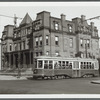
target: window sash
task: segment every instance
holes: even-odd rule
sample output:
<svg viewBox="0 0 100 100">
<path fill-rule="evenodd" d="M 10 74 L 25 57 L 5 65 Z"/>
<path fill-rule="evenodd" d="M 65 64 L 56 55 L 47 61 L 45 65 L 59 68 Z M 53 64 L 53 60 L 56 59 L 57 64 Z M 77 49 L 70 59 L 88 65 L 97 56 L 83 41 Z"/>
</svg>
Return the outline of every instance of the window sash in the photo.
<svg viewBox="0 0 100 100">
<path fill-rule="evenodd" d="M 70 38 L 70 47 L 73 47 L 73 40 L 74 39 Z"/>
<path fill-rule="evenodd" d="M 48 45 L 48 39 L 49 39 L 48 35 L 46 35 L 46 45 Z"/>
<path fill-rule="evenodd" d="M 59 36 L 55 36 L 55 45 L 58 45 L 59 38 L 57 37 Z"/>
</svg>

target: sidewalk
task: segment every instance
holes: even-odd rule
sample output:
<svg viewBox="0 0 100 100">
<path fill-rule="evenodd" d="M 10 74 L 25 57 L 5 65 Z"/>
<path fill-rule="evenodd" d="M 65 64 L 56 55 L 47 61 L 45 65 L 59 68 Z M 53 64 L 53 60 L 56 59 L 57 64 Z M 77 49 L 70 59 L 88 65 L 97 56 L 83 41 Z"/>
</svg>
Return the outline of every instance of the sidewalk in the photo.
<svg viewBox="0 0 100 100">
<path fill-rule="evenodd" d="M 0 75 L 0 80 L 27 80 L 27 77 L 23 76 L 19 78 L 17 78 L 17 76 L 5 75 Z"/>
</svg>

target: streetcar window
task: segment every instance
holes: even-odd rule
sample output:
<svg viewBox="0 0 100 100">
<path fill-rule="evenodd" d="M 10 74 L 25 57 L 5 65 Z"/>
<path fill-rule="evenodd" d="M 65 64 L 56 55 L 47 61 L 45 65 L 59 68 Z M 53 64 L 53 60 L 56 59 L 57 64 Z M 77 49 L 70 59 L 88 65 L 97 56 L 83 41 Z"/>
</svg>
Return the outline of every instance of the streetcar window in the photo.
<svg viewBox="0 0 100 100">
<path fill-rule="evenodd" d="M 52 69 L 53 67 L 53 61 L 49 61 L 49 69 Z"/>
<path fill-rule="evenodd" d="M 68 69 L 69 68 L 69 64 L 67 60 L 66 62 L 66 68 Z"/>
<path fill-rule="evenodd" d="M 82 61 L 80 67 L 81 65 L 81 69 L 83 69 L 84 65 L 83 67 L 84 63 Z"/>
<path fill-rule="evenodd" d="M 59 65 L 57 61 L 55 62 L 54 63 L 54 68 L 57 69 L 59 68 Z"/>
<path fill-rule="evenodd" d="M 72 69 L 72 63 L 69 63 L 69 69 Z"/>
<path fill-rule="evenodd" d="M 62 64 L 62 69 L 65 69 L 65 61 L 63 61 Z"/>
<path fill-rule="evenodd" d="M 48 61 L 44 61 L 44 69 L 48 69 Z"/>
<path fill-rule="evenodd" d="M 89 62 L 89 65 L 88 65 L 91 70 L 91 62 Z"/>
<path fill-rule="evenodd" d="M 61 61 L 59 61 L 58 64 L 58 68 L 61 69 Z"/>
<path fill-rule="evenodd" d="M 93 65 L 94 66 L 95 65 L 90 62 L 81 62 L 81 66 L 80 64 L 82 70 L 83 69 L 94 69 Z"/>
<path fill-rule="evenodd" d="M 42 61 L 38 61 L 38 68 L 42 68 Z"/>
<path fill-rule="evenodd" d="M 88 65 L 88 61 L 86 64 L 86 68 L 89 69 Z"/>
</svg>

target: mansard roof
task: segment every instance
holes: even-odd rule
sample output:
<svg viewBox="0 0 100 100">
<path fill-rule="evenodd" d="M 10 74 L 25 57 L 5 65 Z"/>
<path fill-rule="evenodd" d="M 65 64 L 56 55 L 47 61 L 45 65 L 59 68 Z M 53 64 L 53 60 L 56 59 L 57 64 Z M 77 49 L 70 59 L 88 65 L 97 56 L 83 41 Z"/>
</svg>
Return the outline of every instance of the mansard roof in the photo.
<svg viewBox="0 0 100 100">
<path fill-rule="evenodd" d="M 32 22 L 32 20 L 28 13 L 27 13 L 23 19 L 20 25 L 20 26 L 28 24 Z"/>
</svg>

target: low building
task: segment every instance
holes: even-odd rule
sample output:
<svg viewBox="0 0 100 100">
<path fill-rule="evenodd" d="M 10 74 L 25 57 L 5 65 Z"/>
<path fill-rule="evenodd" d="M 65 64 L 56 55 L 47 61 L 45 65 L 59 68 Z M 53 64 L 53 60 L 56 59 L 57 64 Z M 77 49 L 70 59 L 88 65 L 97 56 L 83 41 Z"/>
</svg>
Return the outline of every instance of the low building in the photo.
<svg viewBox="0 0 100 100">
<path fill-rule="evenodd" d="M 2 36 L 2 47 L 1 45 L 2 50 L 1 55 L 2 53 L 2 69 L 9 68 L 18 68 L 18 64 L 20 64 L 20 67 L 23 68 L 32 68 L 34 61 L 34 57 L 39 56 L 45 55 L 46 56 L 52 56 L 71 57 L 75 57 L 90 58 L 94 59 L 99 57 L 99 41 L 98 30 L 96 26 L 95 27 L 93 22 L 91 22 L 88 26 L 88 24 L 84 15 L 80 15 L 82 16 L 79 18 L 73 18 L 71 21 L 67 20 L 66 15 L 63 14 L 62 13 L 60 18 L 57 18 L 50 15 L 50 12 L 45 11 L 38 13 L 35 20 L 32 20 L 28 13 L 26 14 L 18 28 L 12 25 L 6 25 L 4 28 L 4 30 Z"/>
</svg>

